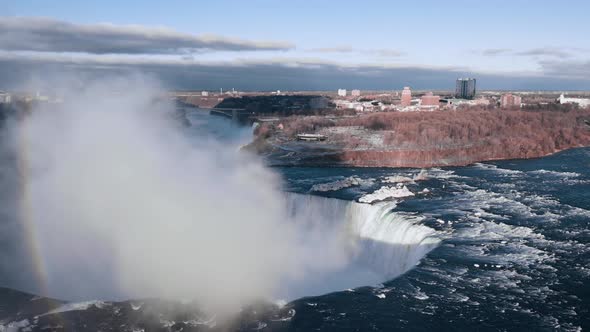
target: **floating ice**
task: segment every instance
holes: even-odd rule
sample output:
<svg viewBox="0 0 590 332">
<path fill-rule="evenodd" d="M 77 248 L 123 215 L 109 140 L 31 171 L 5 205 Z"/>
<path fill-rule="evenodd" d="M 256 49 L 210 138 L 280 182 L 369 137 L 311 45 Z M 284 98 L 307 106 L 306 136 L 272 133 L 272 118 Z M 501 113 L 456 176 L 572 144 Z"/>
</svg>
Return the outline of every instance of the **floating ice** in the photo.
<svg viewBox="0 0 590 332">
<path fill-rule="evenodd" d="M 414 179 L 404 176 L 397 175 L 393 176 L 385 177 L 382 182 L 389 183 L 403 183 L 414 182 Z"/>
<path fill-rule="evenodd" d="M 424 169 L 423 169 L 415 176 L 414 176 L 413 180 L 416 181 L 420 181 L 427 180 L 428 178 L 428 172 Z"/>
<path fill-rule="evenodd" d="M 370 184 L 374 181 L 371 179 L 364 180 L 357 176 L 352 176 L 344 179 L 331 182 L 318 184 L 313 185 L 310 191 L 320 192 L 335 191 L 353 186 L 358 186 L 363 185 Z"/>
<path fill-rule="evenodd" d="M 365 195 L 359 199 L 359 202 L 364 203 L 372 203 L 378 201 L 382 201 L 391 198 L 401 198 L 414 196 L 414 194 L 404 185 L 399 184 L 395 187 L 391 186 L 393 187 L 384 186 L 374 192 L 370 194 Z"/>
<path fill-rule="evenodd" d="M 0 331 L 5 332 L 13 332 L 24 331 L 28 331 L 32 330 L 29 321 L 26 319 L 23 320 L 14 322 L 11 322 L 6 325 L 0 324 Z"/>
</svg>

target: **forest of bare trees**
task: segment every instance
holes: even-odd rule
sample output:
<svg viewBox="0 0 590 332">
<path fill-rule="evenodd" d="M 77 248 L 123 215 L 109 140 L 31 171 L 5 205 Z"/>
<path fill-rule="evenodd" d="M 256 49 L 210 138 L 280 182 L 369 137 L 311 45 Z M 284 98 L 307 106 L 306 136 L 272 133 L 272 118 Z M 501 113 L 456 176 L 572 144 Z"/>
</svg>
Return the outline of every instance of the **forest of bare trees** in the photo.
<svg viewBox="0 0 590 332">
<path fill-rule="evenodd" d="M 539 157 L 572 147 L 590 146 L 590 109 L 562 111 L 534 110 L 533 111 L 488 110 L 471 110 L 428 112 L 381 112 L 337 119 L 329 119 L 322 117 L 287 117 L 283 124 L 283 135 L 290 137 L 300 133 L 318 132 L 327 127 L 347 127 L 364 128 L 367 133 L 381 134 L 383 143 L 379 146 L 371 146 L 364 143 L 362 135 L 349 136 L 340 134 L 328 137 L 328 141 L 342 146 L 341 160 L 354 164 L 365 163 L 369 165 L 388 165 L 436 163 L 439 159 L 447 159 L 451 165 L 483 160 Z M 260 128 L 270 136 L 272 128 Z"/>
</svg>

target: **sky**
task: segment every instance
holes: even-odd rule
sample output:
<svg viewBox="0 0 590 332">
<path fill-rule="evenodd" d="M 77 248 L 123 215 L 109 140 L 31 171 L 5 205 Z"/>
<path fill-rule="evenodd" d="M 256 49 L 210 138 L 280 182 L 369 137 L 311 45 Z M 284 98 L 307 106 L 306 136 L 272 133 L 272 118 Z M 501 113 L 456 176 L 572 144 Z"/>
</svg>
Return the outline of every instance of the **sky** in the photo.
<svg viewBox="0 0 590 332">
<path fill-rule="evenodd" d="M 156 76 L 172 88 L 188 89 L 301 90 L 348 88 L 373 89 L 400 89 L 404 84 L 420 89 L 453 89 L 455 78 L 466 76 L 477 77 L 479 88 L 529 90 L 590 90 L 590 46 L 588 42 L 590 2 L 574 0 L 557 2 L 516 0 L 506 1 L 380 1 L 298 1 L 294 0 L 204 1 L 173 0 L 165 1 L 69 1 L 3 0 L 0 19 L 0 78 L 0 87 L 10 85 L 6 77 L 17 79 L 71 72 L 83 75 L 105 75 L 139 71 Z"/>
</svg>

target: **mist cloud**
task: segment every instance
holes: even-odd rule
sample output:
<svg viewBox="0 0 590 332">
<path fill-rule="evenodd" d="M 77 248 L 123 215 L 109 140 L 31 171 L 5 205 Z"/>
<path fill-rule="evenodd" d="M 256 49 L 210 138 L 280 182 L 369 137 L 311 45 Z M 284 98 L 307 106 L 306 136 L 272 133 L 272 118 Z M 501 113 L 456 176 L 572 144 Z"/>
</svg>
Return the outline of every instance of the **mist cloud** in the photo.
<svg viewBox="0 0 590 332">
<path fill-rule="evenodd" d="M 18 241 L 20 237 L 27 248 L 12 246 L 7 256 L 0 256 L 0 277 L 14 287 L 66 300 L 162 298 L 195 300 L 206 311 L 224 314 L 234 313 L 243 305 L 257 299 L 292 299 L 378 283 L 396 277 L 413 266 L 438 243 L 432 230 L 393 212 L 396 203 L 373 205 L 285 192 L 279 177 L 252 156 L 237 152 L 244 130 L 228 126 L 228 120 L 203 114 L 191 114 L 195 127 L 182 129 L 170 114 L 174 109 L 160 85 L 146 76 L 134 74 L 92 80 L 62 75 L 58 77 L 43 77 L 47 87 L 64 99 L 64 103 L 37 105 L 31 114 L 12 124 L 6 144 L 13 145 L 14 158 L 20 167 L 12 178 L 0 176 L 0 181 L 17 178 L 22 184 L 1 201 L 7 211 L 13 211 L 25 234 L 19 236 L 18 225 L 1 222 L 0 226 Z M 235 139 L 220 142 L 215 133 L 225 127 Z M 11 262 L 28 260 L 33 263 L 32 269 L 23 269 Z M 24 277 L 32 274 L 37 278 L 37 284 Z"/>
<path fill-rule="evenodd" d="M 193 145 L 166 115 L 171 105 L 154 101 L 162 92 L 156 84 L 143 76 L 132 79 L 107 80 L 61 85 L 61 93 L 68 92 L 65 104 L 45 109 L 38 109 L 20 125 L 15 142 L 30 160 L 23 173 L 29 193 L 22 205 L 30 207 L 31 222 L 38 236 L 39 254 L 44 265 L 49 295 L 69 299 L 150 297 L 193 298 L 209 306 L 234 308 L 241 303 L 258 297 L 267 298 L 272 296 L 281 282 L 305 270 L 293 256 L 297 246 L 296 234 L 283 213 L 284 204 L 278 191 L 279 179 L 257 161 L 235 153 L 235 147 L 228 148 L 206 140 Z"/>
</svg>

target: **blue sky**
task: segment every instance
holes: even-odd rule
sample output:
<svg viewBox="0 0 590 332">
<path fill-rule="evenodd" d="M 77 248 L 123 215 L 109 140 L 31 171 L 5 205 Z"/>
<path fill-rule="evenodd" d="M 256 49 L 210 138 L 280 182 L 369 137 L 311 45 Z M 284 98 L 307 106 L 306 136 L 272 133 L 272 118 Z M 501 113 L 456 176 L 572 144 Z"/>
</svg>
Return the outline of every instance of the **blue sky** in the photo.
<svg viewBox="0 0 590 332">
<path fill-rule="evenodd" d="M 225 66 L 273 66 L 284 69 L 281 75 L 292 75 L 294 66 L 305 69 L 341 68 L 348 73 L 347 79 L 355 80 L 351 67 L 359 74 L 359 67 L 370 69 L 374 76 L 376 68 L 383 68 L 383 75 L 397 73 L 403 69 L 411 68 L 439 73 L 445 72 L 495 78 L 489 88 L 502 88 L 500 77 L 531 78 L 530 88 L 537 88 L 544 78 L 543 87 L 550 87 L 546 80 L 554 80 L 556 89 L 590 89 L 590 46 L 588 42 L 590 2 L 586 1 L 464 1 L 280 1 L 261 0 L 241 1 L 118 1 L 108 0 L 91 3 L 84 1 L 57 0 L 51 1 L 9 0 L 4 6 L 2 17 L 40 17 L 73 24 L 74 28 L 101 23 L 108 23 L 118 26 L 134 25 L 148 29 L 164 27 L 180 34 L 199 36 L 208 35 L 256 43 L 271 42 L 288 46 L 275 49 L 253 47 L 237 50 L 233 47 L 200 46 L 175 52 L 148 52 L 142 55 L 137 52 L 131 56 L 125 50 L 97 55 L 87 49 L 76 50 L 67 57 L 109 58 L 109 66 L 115 66 L 116 58 L 125 58 L 122 65 L 129 66 L 132 58 L 142 57 L 144 69 L 148 64 L 146 58 L 159 62 L 179 60 L 198 62 L 194 66 L 210 65 Z M 15 55 L 32 50 L 38 58 L 39 49 L 28 49 L 19 45 L 4 51 Z M 411 72 L 408 77 L 398 77 L 397 82 L 412 82 Z M 53 55 L 71 51 L 50 48 Z M 506 88 L 523 88 L 526 82 L 517 87 L 507 84 Z M 49 55 L 45 52 L 41 58 L 46 62 Z"/>
</svg>

